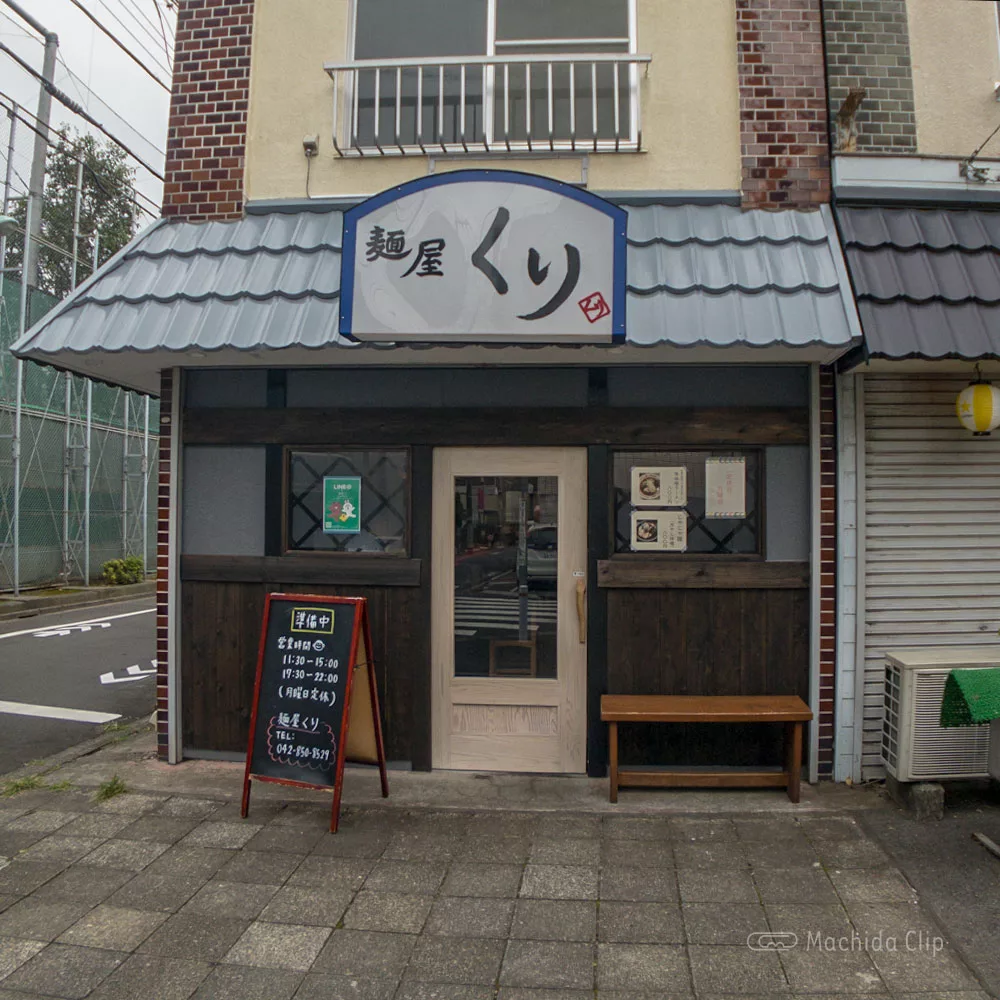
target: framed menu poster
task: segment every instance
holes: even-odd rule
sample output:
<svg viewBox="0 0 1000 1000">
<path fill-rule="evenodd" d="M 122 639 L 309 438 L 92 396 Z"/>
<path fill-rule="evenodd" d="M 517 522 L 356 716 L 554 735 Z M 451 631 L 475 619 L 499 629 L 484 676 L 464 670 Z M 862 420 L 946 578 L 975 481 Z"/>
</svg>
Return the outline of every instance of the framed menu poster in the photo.
<svg viewBox="0 0 1000 1000">
<path fill-rule="evenodd" d="M 687 513 L 683 511 L 634 511 L 631 515 L 631 550 L 636 551 L 685 551 L 687 547 Z"/>
<path fill-rule="evenodd" d="M 631 504 L 635 507 L 681 507 L 687 504 L 687 469 L 682 465 L 672 467 L 631 467 Z"/>
<path fill-rule="evenodd" d="M 705 481 L 706 487 L 705 514 L 706 518 L 746 518 L 746 463 L 743 457 L 725 457 L 723 458 L 708 458 L 705 462 Z"/>
</svg>

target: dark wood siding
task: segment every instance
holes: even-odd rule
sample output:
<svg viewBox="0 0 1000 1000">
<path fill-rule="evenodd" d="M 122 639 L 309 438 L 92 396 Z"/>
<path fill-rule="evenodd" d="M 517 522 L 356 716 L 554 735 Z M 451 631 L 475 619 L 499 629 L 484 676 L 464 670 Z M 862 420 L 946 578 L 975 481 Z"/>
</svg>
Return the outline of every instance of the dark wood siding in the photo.
<svg viewBox="0 0 1000 1000">
<path fill-rule="evenodd" d="M 701 587 L 661 589 L 628 589 L 608 588 L 608 693 L 665 694 L 798 694 L 808 700 L 809 650 L 809 589 L 716 589 Z M 753 726 L 626 726 L 619 730 L 623 763 L 667 763 L 685 765 L 763 765 L 781 762 L 781 727 Z"/>
<path fill-rule="evenodd" d="M 246 747 L 257 653 L 265 594 L 269 591 L 297 592 L 304 589 L 294 581 L 270 584 L 183 581 L 182 586 L 182 697 L 183 741 L 185 749 L 244 752 Z M 307 593 L 367 597 L 372 629 L 380 703 L 388 757 L 392 760 L 411 760 L 413 755 L 415 672 L 426 672 L 430 657 L 423 588 L 381 588 L 309 584 Z"/>
<path fill-rule="evenodd" d="M 431 448 L 413 448 L 411 466 L 411 559 L 345 554 L 321 554 L 250 557 L 184 556 L 181 561 L 182 746 L 186 749 L 245 753 L 264 599 L 267 592 L 293 592 L 363 597 L 368 599 L 383 728 L 388 759 L 411 761 L 415 769 L 430 768 L 430 532 Z"/>
</svg>

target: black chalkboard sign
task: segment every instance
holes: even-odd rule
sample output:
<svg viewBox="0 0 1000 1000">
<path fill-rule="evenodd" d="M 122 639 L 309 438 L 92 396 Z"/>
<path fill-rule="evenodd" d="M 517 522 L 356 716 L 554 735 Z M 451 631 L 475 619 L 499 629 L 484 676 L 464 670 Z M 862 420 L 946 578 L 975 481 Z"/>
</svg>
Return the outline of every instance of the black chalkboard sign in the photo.
<svg viewBox="0 0 1000 1000">
<path fill-rule="evenodd" d="M 290 594 L 269 594 L 266 601 L 259 652 L 244 785 L 242 816 L 247 816 L 251 779 L 334 791 L 331 831 L 337 830 L 344 760 L 359 760 L 380 765 L 383 795 L 388 795 L 366 599 Z M 353 722 L 356 732 L 349 738 Z"/>
</svg>

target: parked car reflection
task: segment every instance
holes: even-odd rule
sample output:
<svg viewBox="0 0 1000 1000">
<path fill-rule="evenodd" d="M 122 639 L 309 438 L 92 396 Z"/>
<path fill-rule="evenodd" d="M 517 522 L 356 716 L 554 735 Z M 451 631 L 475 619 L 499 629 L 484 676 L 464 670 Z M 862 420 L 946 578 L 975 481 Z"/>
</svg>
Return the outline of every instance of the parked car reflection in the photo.
<svg viewBox="0 0 1000 1000">
<path fill-rule="evenodd" d="M 554 585 L 557 579 L 558 558 L 557 529 L 556 524 L 538 524 L 528 529 L 527 536 L 526 571 L 528 586 L 542 587 Z"/>
</svg>

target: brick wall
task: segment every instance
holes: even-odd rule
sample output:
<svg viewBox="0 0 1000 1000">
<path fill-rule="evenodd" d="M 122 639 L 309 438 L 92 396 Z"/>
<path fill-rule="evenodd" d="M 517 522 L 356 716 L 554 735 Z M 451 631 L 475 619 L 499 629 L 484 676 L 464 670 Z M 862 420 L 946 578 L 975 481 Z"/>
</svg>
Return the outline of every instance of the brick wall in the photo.
<svg viewBox="0 0 1000 1000">
<path fill-rule="evenodd" d="M 743 205 L 748 208 L 806 207 L 830 200 L 827 100 L 825 84 L 820 0 L 736 0 L 740 90 Z"/>
<path fill-rule="evenodd" d="M 156 570 L 156 602 L 157 726 L 157 754 L 165 761 L 168 755 L 168 630 L 169 536 L 172 409 L 173 371 L 165 368 L 161 374 L 157 521 Z"/>
<path fill-rule="evenodd" d="M 167 218 L 202 221 L 239 218 L 243 210 L 244 192 L 243 185 L 249 81 L 253 0 L 179 0 L 176 35 L 173 89 L 169 116 L 162 215 Z"/>
<path fill-rule="evenodd" d="M 831 778 L 833 773 L 835 713 L 836 629 L 836 569 L 837 547 L 836 482 L 837 474 L 835 376 L 832 368 L 820 372 L 820 615 L 819 630 L 820 652 L 820 697 L 818 765 L 820 777 Z"/>
<path fill-rule="evenodd" d="M 830 113 L 832 121 L 851 89 L 864 88 L 868 93 L 855 116 L 857 152 L 913 153 L 917 148 L 915 108 L 905 0 L 824 0 L 824 28 L 826 35 Z"/>
</svg>

